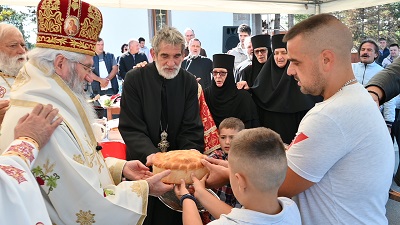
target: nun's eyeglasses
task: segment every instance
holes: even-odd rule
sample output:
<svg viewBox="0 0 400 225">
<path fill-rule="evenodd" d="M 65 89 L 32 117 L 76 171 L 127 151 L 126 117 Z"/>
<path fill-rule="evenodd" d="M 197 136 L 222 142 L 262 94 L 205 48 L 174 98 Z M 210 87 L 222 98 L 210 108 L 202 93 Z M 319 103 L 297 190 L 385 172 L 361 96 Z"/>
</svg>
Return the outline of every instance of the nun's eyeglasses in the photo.
<svg viewBox="0 0 400 225">
<path fill-rule="evenodd" d="M 220 72 L 214 71 L 212 72 L 213 76 L 214 77 L 215 77 L 219 75 L 221 77 L 225 77 L 227 74 L 227 72 Z"/>
<path fill-rule="evenodd" d="M 253 50 L 253 51 L 255 55 L 260 54 L 265 54 L 267 51 L 266 47 L 265 49 L 261 49 Z"/>
</svg>

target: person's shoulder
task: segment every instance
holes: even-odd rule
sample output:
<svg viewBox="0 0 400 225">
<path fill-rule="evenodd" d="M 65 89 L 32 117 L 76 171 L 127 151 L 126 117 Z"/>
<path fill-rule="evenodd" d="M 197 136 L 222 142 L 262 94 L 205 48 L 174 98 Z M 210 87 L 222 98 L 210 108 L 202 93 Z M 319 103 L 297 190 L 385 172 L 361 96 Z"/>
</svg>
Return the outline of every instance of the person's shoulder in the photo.
<svg viewBox="0 0 400 225">
<path fill-rule="evenodd" d="M 248 65 L 241 70 L 244 72 L 250 72 L 252 69 L 252 64 L 250 64 Z"/>
<path fill-rule="evenodd" d="M 120 59 L 124 59 L 130 55 L 130 53 L 128 52 L 125 53 L 120 56 Z"/>
<path fill-rule="evenodd" d="M 182 68 L 181 67 L 179 73 L 182 74 L 183 78 L 184 80 L 185 78 L 185 82 L 187 82 L 193 85 L 194 84 L 197 90 L 198 87 L 196 79 L 196 76 L 191 73 L 190 72 L 185 70 Z"/>
<path fill-rule="evenodd" d="M 238 91 L 238 95 L 241 96 L 243 100 L 253 102 L 252 95 L 250 94 L 248 90 L 241 89 L 239 90 Z"/>
<path fill-rule="evenodd" d="M 114 58 L 114 54 L 110 52 L 105 52 L 105 55 L 108 56 L 113 56 Z"/>
<path fill-rule="evenodd" d="M 142 57 L 146 57 L 145 53 L 143 52 L 138 52 L 137 55 Z"/>
<path fill-rule="evenodd" d="M 204 61 L 207 61 L 212 62 L 212 60 L 207 57 L 200 55 L 199 54 L 199 58 Z"/>
<path fill-rule="evenodd" d="M 151 62 L 143 67 L 137 68 L 132 69 L 127 72 L 125 80 L 125 82 L 127 78 L 132 79 L 151 79 L 149 78 L 154 76 L 150 76 L 151 74 L 152 73 L 157 73 L 154 69 L 153 67 L 155 67 Z"/>
</svg>

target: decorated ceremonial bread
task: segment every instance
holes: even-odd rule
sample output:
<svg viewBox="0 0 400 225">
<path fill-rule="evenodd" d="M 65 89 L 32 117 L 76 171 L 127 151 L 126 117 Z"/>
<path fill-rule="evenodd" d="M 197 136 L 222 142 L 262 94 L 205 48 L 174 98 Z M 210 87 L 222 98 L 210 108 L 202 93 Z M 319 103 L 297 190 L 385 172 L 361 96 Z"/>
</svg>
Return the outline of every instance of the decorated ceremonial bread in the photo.
<svg viewBox="0 0 400 225">
<path fill-rule="evenodd" d="M 156 174 L 169 169 L 172 170 L 170 174 L 162 179 L 163 183 L 176 184 L 180 184 L 182 178 L 186 184 L 193 184 L 191 177 L 192 172 L 199 180 L 208 173 L 208 169 L 202 165 L 201 160 L 206 157 L 197 150 L 174 150 L 167 152 L 159 152 L 154 155 L 153 160 L 153 173 Z"/>
</svg>

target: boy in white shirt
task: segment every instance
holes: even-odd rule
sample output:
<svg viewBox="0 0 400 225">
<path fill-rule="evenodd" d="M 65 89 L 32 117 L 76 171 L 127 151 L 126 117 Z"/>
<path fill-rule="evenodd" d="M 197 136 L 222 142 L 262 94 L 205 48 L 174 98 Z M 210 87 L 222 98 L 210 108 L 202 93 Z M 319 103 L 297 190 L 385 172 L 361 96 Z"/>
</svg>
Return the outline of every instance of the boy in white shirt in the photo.
<svg viewBox="0 0 400 225">
<path fill-rule="evenodd" d="M 241 209 L 234 208 L 217 199 L 206 190 L 205 185 L 206 176 L 199 180 L 193 176 L 194 196 L 190 195 L 183 180 L 181 184 L 175 187 L 175 193 L 181 201 L 183 209 L 183 224 L 189 225 L 202 224 L 195 202 L 198 200 L 217 220 L 212 221 L 209 225 L 225 224 L 301 224 L 300 214 L 296 205 L 291 199 L 283 197 L 278 197 L 278 189 L 286 177 L 287 163 L 284 145 L 279 135 L 275 132 L 267 128 L 257 128 L 244 130 L 238 133 L 232 141 L 228 160 L 230 184 L 237 199 L 243 206 Z"/>
</svg>

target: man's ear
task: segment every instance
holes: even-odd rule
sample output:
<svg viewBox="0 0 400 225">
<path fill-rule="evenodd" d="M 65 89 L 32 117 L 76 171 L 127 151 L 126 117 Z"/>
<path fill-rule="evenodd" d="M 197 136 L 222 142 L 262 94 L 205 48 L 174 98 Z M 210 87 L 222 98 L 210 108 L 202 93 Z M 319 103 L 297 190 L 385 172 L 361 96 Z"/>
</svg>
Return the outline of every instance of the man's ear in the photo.
<svg viewBox="0 0 400 225">
<path fill-rule="evenodd" d="M 150 51 L 151 56 L 154 60 L 155 58 L 155 52 L 153 48 L 151 48 Z"/>
<path fill-rule="evenodd" d="M 55 70 L 58 71 L 56 70 L 61 70 L 63 67 L 64 62 L 66 59 L 63 55 L 59 54 L 60 55 L 57 55 L 54 61 L 53 60 Z"/>
<path fill-rule="evenodd" d="M 325 72 L 331 71 L 334 66 L 335 60 L 335 55 L 333 51 L 329 50 L 325 50 L 321 52 L 322 62 L 322 67 Z"/>
<path fill-rule="evenodd" d="M 55 73 L 62 77 L 63 76 L 63 72 L 62 71 L 66 65 L 68 59 L 63 56 L 64 55 L 59 54 L 59 56 L 58 54 L 53 62 Z"/>
</svg>

